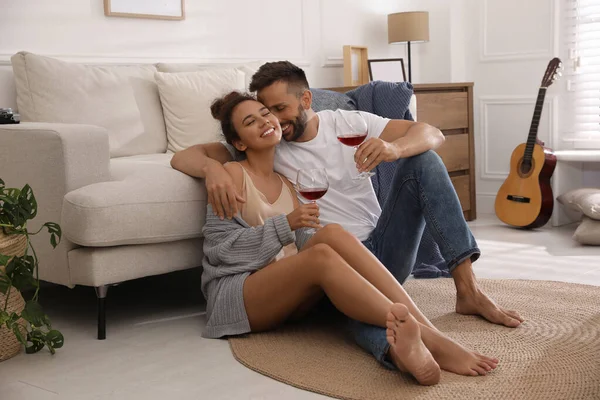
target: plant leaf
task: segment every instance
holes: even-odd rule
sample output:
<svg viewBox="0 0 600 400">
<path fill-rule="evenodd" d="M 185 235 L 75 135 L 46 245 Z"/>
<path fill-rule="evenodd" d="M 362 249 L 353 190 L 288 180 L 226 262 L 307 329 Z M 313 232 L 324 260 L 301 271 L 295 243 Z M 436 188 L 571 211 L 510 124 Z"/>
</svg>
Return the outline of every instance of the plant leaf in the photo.
<svg viewBox="0 0 600 400">
<path fill-rule="evenodd" d="M 50 349 L 50 347 L 51 347 L 55 349 L 62 348 L 64 344 L 64 337 L 61 332 L 60 332 L 56 330 L 50 330 L 46 335 L 46 343 Z"/>
<path fill-rule="evenodd" d="M 3 310 L 0 310 L 0 327 L 6 323 L 10 318 L 9 313 Z"/>
<path fill-rule="evenodd" d="M 4 296 L 7 292 L 9 287 L 12 286 L 10 279 L 4 273 L 0 272 L 0 293 L 4 294 Z M 1 306 L 4 307 L 3 303 Z"/>
<path fill-rule="evenodd" d="M 43 348 L 45 344 L 45 336 L 43 332 L 36 328 L 32 328 L 32 330 L 27 336 L 27 341 L 32 344 L 26 347 L 26 353 L 31 354 L 39 352 Z"/>
<path fill-rule="evenodd" d="M 24 291 L 28 289 L 37 287 L 38 283 L 33 274 L 35 268 L 34 259 L 32 256 L 27 255 L 22 257 L 15 257 L 10 261 L 6 267 L 6 274 L 12 282 L 13 286 L 20 291 Z"/>
<path fill-rule="evenodd" d="M 33 219 L 37 214 L 37 202 L 30 186 L 27 183 L 23 188 L 19 194 L 18 201 L 18 223 L 15 223 L 15 226 L 23 226 L 27 220 Z"/>
<path fill-rule="evenodd" d="M 10 205 L 16 204 L 16 199 L 15 199 L 12 197 L 4 194 L 0 194 L 0 201 L 2 201 L 7 204 L 12 204 Z"/>
<path fill-rule="evenodd" d="M 5 185 L 5 183 L 0 177 L 0 190 L 4 189 Z"/>
<path fill-rule="evenodd" d="M 10 212 L 12 205 L 5 203 L 4 203 L 0 209 L 0 224 L 12 226 L 13 221 Z M 6 233 L 7 228 L 5 225 L 3 228 Z"/>
<path fill-rule="evenodd" d="M 31 342 L 32 344 L 28 346 L 26 346 L 26 354 L 33 354 L 39 352 L 44 346 L 44 342 L 38 339 L 34 340 L 36 341 Z"/>
<path fill-rule="evenodd" d="M 0 255 L 0 266 L 6 266 L 8 262 L 11 258 L 13 256 L 8 256 L 1 254 Z"/>
<path fill-rule="evenodd" d="M 60 225 L 56 223 L 52 222 L 48 222 L 43 225 L 43 226 L 47 228 L 51 236 L 50 241 L 54 249 L 59 244 L 62 236 L 62 231 Z"/>
<path fill-rule="evenodd" d="M 19 226 L 20 219 L 19 218 L 19 210 L 20 208 L 18 204 L 18 198 L 14 198 L 9 201 L 5 201 L 2 207 L 2 214 L 1 223 L 5 225 L 7 224 L 12 226 L 14 228 Z"/>
<path fill-rule="evenodd" d="M 7 264 L 5 269 L 5 273 L 10 279 L 14 273 L 14 271 L 17 266 L 18 261 L 19 257 L 13 257 Z"/>
<path fill-rule="evenodd" d="M 25 345 L 27 344 L 26 337 L 23 335 L 22 328 L 20 325 L 15 323 L 15 324 L 12 325 L 12 330 L 14 334 L 17 339 L 21 344 Z"/>
<path fill-rule="evenodd" d="M 18 203 L 18 199 L 20 192 L 20 190 L 16 188 L 9 188 L 3 190 L 3 194 L 0 194 L 0 199 L 10 204 L 16 204 Z"/>
<path fill-rule="evenodd" d="M 24 309 L 21 315 L 23 319 L 24 319 L 36 327 L 46 326 L 49 322 L 49 317 L 43 312 L 42 308 L 39 303 L 29 300 L 31 301 L 27 301 Z"/>
<path fill-rule="evenodd" d="M 9 322 L 8 320 L 9 324 L 11 324 L 16 323 L 21 317 L 20 315 L 15 312 L 12 312 L 10 315 Z"/>
</svg>

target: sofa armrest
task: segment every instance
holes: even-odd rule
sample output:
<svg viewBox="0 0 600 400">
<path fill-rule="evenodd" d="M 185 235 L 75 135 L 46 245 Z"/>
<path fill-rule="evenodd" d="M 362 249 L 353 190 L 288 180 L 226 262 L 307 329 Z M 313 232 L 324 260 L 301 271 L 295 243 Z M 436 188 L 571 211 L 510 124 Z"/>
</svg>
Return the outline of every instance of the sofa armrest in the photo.
<svg viewBox="0 0 600 400">
<path fill-rule="evenodd" d="M 32 222 L 32 228 L 37 230 L 41 224 L 50 221 L 60 223 L 63 199 L 66 193 L 89 184 L 110 180 L 108 132 L 103 128 L 87 125 L 48 123 L 20 123 L 22 124 L 0 125 L 0 176 L 5 182 L 7 187 L 21 187 L 27 184 L 31 186 L 38 202 L 38 214 Z M 31 238 L 40 259 L 40 278 L 47 281 L 71 286 L 68 267 L 67 252 L 75 246 L 64 238 L 55 251 L 50 245 L 46 233 Z"/>
<path fill-rule="evenodd" d="M 49 123 L 22 123 L 11 125 L 0 125 L 0 170 L 8 186 L 14 178 L 14 184 L 18 186 L 22 182 L 29 183 L 35 191 L 35 186 L 31 183 L 40 180 L 61 180 L 60 184 L 64 186 L 64 193 L 94 183 L 110 180 L 108 132 L 103 128 L 89 125 Z"/>
</svg>

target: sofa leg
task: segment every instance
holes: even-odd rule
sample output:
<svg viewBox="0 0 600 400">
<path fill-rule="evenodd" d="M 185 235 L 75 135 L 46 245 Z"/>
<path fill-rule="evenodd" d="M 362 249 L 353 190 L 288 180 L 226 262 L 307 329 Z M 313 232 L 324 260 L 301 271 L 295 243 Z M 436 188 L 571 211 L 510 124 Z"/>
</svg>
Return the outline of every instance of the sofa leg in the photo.
<svg viewBox="0 0 600 400">
<path fill-rule="evenodd" d="M 95 288 L 97 297 L 97 303 L 98 319 L 97 323 L 98 328 L 97 339 L 100 340 L 106 340 L 106 312 L 105 305 L 108 288 L 108 285 L 104 285 Z"/>
</svg>

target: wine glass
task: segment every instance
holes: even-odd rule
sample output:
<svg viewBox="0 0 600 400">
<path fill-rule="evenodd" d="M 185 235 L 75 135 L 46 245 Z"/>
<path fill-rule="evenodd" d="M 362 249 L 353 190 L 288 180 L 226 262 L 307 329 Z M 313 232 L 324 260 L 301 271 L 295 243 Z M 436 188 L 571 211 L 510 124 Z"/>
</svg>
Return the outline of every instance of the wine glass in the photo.
<svg viewBox="0 0 600 400">
<path fill-rule="evenodd" d="M 325 195 L 329 187 L 327 172 L 324 168 L 320 168 L 316 169 L 302 169 L 297 172 L 296 188 L 302 197 L 311 202 L 314 203 L 319 199 Z M 315 230 L 310 229 L 314 234 Z"/>
<path fill-rule="evenodd" d="M 337 116 L 335 124 L 336 134 L 338 139 L 342 144 L 353 147 L 357 150 L 360 144 L 364 141 L 367 136 L 367 123 L 358 111 L 345 111 L 337 110 Z M 368 178 L 374 175 L 374 173 L 365 171 L 352 178 L 354 180 L 360 180 Z"/>
</svg>

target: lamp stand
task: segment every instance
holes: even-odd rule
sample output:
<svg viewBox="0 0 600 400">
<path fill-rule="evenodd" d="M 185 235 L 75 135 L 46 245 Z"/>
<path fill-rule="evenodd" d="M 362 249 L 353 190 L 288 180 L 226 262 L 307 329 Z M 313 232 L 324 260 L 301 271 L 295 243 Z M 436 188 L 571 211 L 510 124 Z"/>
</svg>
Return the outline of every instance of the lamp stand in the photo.
<svg viewBox="0 0 600 400">
<path fill-rule="evenodd" d="M 411 43 L 412 42 L 408 41 L 408 72 L 409 78 L 408 76 L 408 81 L 412 83 L 411 63 Z"/>
</svg>

